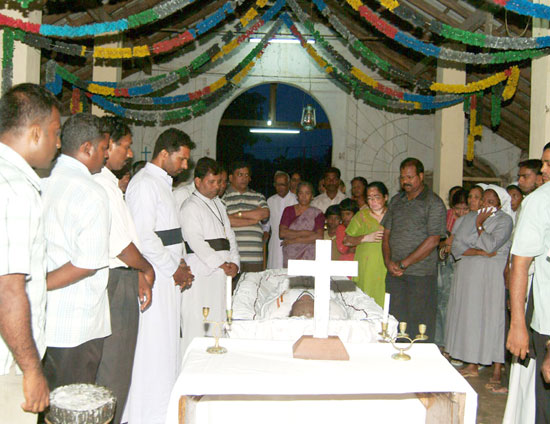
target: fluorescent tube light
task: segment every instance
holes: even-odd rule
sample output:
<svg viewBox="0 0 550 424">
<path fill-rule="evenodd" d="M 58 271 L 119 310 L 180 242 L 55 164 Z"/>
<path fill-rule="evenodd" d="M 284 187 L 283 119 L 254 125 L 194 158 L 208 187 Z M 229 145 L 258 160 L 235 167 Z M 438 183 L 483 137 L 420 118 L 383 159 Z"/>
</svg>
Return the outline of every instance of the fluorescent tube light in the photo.
<svg viewBox="0 0 550 424">
<path fill-rule="evenodd" d="M 249 133 L 273 134 L 300 134 L 300 130 L 298 129 L 288 129 L 266 128 L 251 128 Z"/>
<path fill-rule="evenodd" d="M 270 43 L 292 44 L 299 44 L 300 42 L 298 39 L 294 38 L 273 38 L 268 41 Z M 261 38 L 251 37 L 253 38 L 249 38 L 249 42 L 252 43 L 259 43 L 261 40 Z M 308 39 L 307 42 L 309 44 L 315 44 L 315 40 L 313 39 Z"/>
</svg>

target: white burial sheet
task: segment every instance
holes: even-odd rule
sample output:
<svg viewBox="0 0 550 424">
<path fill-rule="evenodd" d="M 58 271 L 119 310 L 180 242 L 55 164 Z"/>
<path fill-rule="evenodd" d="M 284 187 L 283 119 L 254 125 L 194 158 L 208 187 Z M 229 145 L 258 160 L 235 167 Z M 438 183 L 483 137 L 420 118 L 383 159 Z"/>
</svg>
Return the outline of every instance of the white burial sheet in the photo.
<svg viewBox="0 0 550 424">
<path fill-rule="evenodd" d="M 414 344 L 408 352 L 413 358 L 409 361 L 398 361 L 390 358 L 395 351 L 391 344 L 381 343 L 362 344 L 344 343 L 351 359 L 347 361 L 302 360 L 292 358 L 292 342 L 221 339 L 220 344 L 229 350 L 226 354 L 217 355 L 206 353 L 206 348 L 214 343 L 212 338 L 195 338 L 185 354 L 180 375 L 172 391 L 166 424 L 191 423 L 257 424 L 261 422 L 268 424 L 316 422 L 322 424 L 346 422 L 391 423 L 424 423 L 431 407 L 425 407 L 418 397 L 440 396 L 444 393 L 452 393 L 451 398 L 459 398 L 448 411 L 443 411 L 435 422 L 461 422 L 475 424 L 478 396 L 468 383 L 447 361 L 434 344 Z M 461 417 L 456 421 L 447 420 L 449 414 Z"/>
<path fill-rule="evenodd" d="M 240 339 L 258 339 L 295 341 L 303 335 L 313 335 L 314 320 L 301 317 L 289 317 L 290 310 L 294 302 L 305 289 L 314 295 L 313 277 L 289 277 L 284 268 L 256 273 L 246 273 L 242 275 L 233 295 L 233 321 L 228 337 Z M 371 343 L 378 341 L 384 312 L 373 299 L 361 291 L 353 282 L 342 277 L 333 277 L 331 283 L 329 335 L 338 335 L 343 342 Z M 389 330 L 392 335 L 396 334 L 397 322 L 391 315 L 389 321 Z"/>
</svg>

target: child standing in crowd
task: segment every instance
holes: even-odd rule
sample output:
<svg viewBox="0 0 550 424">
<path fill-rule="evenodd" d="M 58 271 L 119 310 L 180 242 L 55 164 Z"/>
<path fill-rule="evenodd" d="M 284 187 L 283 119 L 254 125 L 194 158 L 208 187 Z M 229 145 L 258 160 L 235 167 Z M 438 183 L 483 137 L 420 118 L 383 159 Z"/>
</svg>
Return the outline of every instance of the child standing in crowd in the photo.
<svg viewBox="0 0 550 424">
<path fill-rule="evenodd" d="M 324 234 L 324 240 L 332 240 L 332 260 L 339 260 L 340 256 L 340 253 L 337 248 L 336 243 L 336 232 L 337 228 L 341 223 L 341 213 L 339 205 L 331 205 L 327 210 L 325 214 L 326 222 Z"/>
<path fill-rule="evenodd" d="M 340 203 L 341 217 L 342 223 L 336 228 L 336 243 L 340 256 L 339 260 L 353 260 L 355 255 L 355 247 L 352 247 L 344 245 L 344 239 L 346 235 L 345 231 L 355 214 L 359 211 L 359 207 L 356 201 L 348 198 L 346 198 Z"/>
</svg>

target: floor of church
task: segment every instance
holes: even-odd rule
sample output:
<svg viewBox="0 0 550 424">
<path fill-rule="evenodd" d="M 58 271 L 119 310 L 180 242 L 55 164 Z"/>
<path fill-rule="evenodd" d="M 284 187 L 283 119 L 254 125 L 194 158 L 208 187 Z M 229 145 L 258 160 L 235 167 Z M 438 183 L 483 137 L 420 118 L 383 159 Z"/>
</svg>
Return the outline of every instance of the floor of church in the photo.
<svg viewBox="0 0 550 424">
<path fill-rule="evenodd" d="M 484 368 L 479 371 L 479 377 L 466 379 L 478 394 L 477 424 L 501 424 L 504 414 L 505 407 L 506 405 L 507 395 L 503 394 L 495 394 L 485 388 L 492 374 L 492 370 L 490 367 Z M 503 382 L 507 382 L 508 376 L 507 374 L 503 374 Z"/>
</svg>

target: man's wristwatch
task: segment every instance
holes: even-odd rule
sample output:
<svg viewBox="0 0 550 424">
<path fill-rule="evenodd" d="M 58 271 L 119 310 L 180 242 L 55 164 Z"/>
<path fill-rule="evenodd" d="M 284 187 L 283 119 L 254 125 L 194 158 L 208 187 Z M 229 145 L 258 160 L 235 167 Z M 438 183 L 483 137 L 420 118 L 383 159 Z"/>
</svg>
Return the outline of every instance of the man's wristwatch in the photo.
<svg viewBox="0 0 550 424">
<path fill-rule="evenodd" d="M 484 231 L 484 229 L 482 225 L 481 225 L 477 227 L 477 230 L 480 231 Z"/>
<path fill-rule="evenodd" d="M 401 270 L 405 270 L 406 268 L 400 260 L 398 264 L 398 265 Z"/>
</svg>

